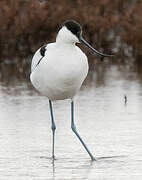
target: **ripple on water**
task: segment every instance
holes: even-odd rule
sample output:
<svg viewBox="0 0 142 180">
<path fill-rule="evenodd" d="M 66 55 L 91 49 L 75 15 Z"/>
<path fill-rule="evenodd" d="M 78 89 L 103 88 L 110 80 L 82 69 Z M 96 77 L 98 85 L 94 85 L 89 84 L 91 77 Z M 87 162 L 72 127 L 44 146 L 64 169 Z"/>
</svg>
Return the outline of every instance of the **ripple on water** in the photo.
<svg viewBox="0 0 142 180">
<path fill-rule="evenodd" d="M 50 127 L 51 125 L 48 106 L 48 99 L 40 96 L 29 88 L 25 83 L 19 84 L 9 87 L 1 85 L 0 88 L 0 142 L 1 146 L 0 151 L 0 180 L 41 180 L 54 179 L 58 180 L 87 179 L 91 180 L 98 179 L 106 179 L 110 180 L 125 179 L 142 179 L 142 124 L 142 115 L 141 111 L 142 103 L 142 96 L 141 92 L 142 88 L 140 82 L 133 79 L 124 78 L 124 74 L 122 74 L 113 69 L 106 73 L 105 84 L 97 86 L 84 86 L 75 99 L 75 118 L 77 129 L 79 130 L 80 134 L 97 160 L 92 162 L 75 135 L 73 133 L 70 128 L 70 101 L 53 102 L 55 119 L 57 129 L 56 132 L 56 144 L 55 148 L 56 158 L 54 162 L 51 158 L 51 140 L 52 136 Z M 127 107 L 124 103 L 124 95 L 127 94 Z"/>
</svg>

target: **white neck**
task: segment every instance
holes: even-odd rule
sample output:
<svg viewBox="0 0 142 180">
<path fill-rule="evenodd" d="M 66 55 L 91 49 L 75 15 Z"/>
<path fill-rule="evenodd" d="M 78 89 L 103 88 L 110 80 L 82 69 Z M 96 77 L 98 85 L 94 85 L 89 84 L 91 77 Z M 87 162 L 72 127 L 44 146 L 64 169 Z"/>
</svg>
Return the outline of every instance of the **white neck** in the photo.
<svg viewBox="0 0 142 180">
<path fill-rule="evenodd" d="M 57 35 L 56 39 L 56 43 L 64 44 L 71 45 L 75 45 L 76 42 L 79 42 L 77 37 L 73 34 L 71 33 L 73 32 L 69 31 L 65 26 L 61 28 Z"/>
<path fill-rule="evenodd" d="M 74 42 L 70 43 L 72 42 L 63 41 L 62 39 L 58 38 L 56 38 L 56 44 L 60 45 L 69 46 L 75 46 L 75 42 Z"/>
</svg>

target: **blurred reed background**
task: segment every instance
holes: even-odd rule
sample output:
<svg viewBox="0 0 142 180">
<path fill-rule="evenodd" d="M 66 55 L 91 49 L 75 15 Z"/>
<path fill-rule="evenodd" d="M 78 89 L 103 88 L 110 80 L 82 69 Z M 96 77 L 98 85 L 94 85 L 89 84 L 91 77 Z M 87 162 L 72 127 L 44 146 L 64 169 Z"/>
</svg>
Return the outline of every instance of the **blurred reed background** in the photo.
<svg viewBox="0 0 142 180">
<path fill-rule="evenodd" d="M 90 69 L 94 72 L 94 64 L 103 69 L 111 64 L 115 64 L 120 68 L 126 68 L 137 72 L 140 79 L 142 79 L 142 73 L 141 69 L 142 61 L 142 17 L 141 19 L 142 11 L 142 1 L 138 0 L 117 0 L 113 1 L 109 0 L 90 0 L 86 1 L 80 0 L 60 0 L 62 1 L 54 0 L 41 1 L 37 0 L 1 0 L 0 3 L 0 79 L 2 80 L 14 78 L 29 79 L 31 58 L 37 49 L 44 44 L 55 41 L 57 31 L 60 25 L 67 19 L 74 19 L 80 23 L 83 27 L 83 35 L 91 45 L 102 52 L 106 53 L 117 52 L 117 55 L 112 59 L 105 59 L 104 63 L 98 61 L 98 56 L 94 57 L 89 50 L 81 45 L 80 46 L 87 54 L 89 58 Z"/>
</svg>

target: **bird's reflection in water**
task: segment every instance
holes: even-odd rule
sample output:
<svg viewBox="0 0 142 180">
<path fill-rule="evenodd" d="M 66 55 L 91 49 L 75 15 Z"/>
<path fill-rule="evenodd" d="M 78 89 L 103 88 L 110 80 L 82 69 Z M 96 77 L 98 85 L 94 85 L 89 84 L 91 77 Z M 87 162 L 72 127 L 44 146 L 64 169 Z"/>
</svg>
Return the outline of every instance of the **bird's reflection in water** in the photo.
<svg viewBox="0 0 142 180">
<path fill-rule="evenodd" d="M 51 162 L 52 168 L 52 178 L 53 180 L 56 179 L 62 170 L 67 171 L 71 171 L 70 176 L 72 176 L 76 174 L 81 174 L 82 179 L 88 179 L 88 177 L 93 166 L 94 165 L 98 162 L 97 161 L 93 161 L 89 159 L 84 159 L 84 158 L 76 160 L 77 159 L 63 158 L 61 159 L 57 159 L 53 160 L 53 158 Z M 75 177 L 71 177 L 69 178 L 73 178 Z M 80 163 L 81 162 L 83 163 Z"/>
<path fill-rule="evenodd" d="M 89 179 L 89 178 L 93 172 L 94 173 L 103 163 L 103 166 L 108 166 L 108 162 L 110 164 L 114 163 L 114 167 L 115 166 L 121 162 L 125 161 L 125 157 L 126 158 L 128 157 L 124 155 L 117 156 L 113 155 L 115 156 L 106 156 L 98 157 L 96 161 L 92 161 L 87 158 L 88 159 L 82 158 L 78 159 L 64 158 L 53 160 L 51 161 L 52 169 L 52 178 L 53 180 L 57 178 L 60 173 L 64 170 L 64 174 L 68 174 L 67 170 L 68 171 L 69 170 L 71 171 L 70 176 L 70 178 L 74 178 L 76 177 L 75 175 L 79 176 L 77 177 L 81 176 L 81 179 Z"/>
<path fill-rule="evenodd" d="M 51 163 L 52 165 L 52 172 L 53 180 L 55 179 L 55 160 L 53 158 Z"/>
</svg>

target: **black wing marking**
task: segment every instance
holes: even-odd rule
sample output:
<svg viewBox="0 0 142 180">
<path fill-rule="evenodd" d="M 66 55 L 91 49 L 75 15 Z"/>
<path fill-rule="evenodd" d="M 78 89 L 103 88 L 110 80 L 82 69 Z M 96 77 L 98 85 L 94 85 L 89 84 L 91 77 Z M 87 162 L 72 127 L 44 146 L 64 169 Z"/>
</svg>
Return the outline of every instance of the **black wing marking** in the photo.
<svg viewBox="0 0 142 180">
<path fill-rule="evenodd" d="M 41 56 L 45 56 L 46 46 L 47 45 L 45 45 L 41 47 L 40 52 Z"/>
<path fill-rule="evenodd" d="M 42 46 L 40 49 L 40 53 L 42 57 L 41 57 L 36 66 L 37 67 L 41 61 L 42 59 L 45 55 L 46 49 L 46 45 Z"/>
</svg>

